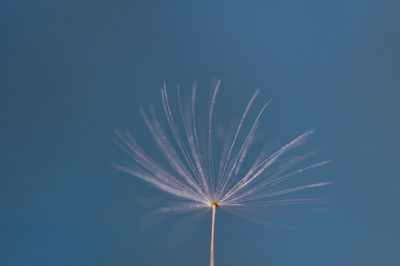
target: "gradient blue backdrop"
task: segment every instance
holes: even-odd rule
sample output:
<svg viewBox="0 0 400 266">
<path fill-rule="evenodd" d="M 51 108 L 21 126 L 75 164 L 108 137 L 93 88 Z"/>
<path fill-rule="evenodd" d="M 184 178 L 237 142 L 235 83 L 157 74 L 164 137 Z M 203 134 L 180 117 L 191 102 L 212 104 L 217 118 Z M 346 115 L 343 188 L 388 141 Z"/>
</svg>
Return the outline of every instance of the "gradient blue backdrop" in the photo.
<svg viewBox="0 0 400 266">
<path fill-rule="evenodd" d="M 399 123 L 400 17 L 400 1 L 379 1 L 357 0 L 335 1 L 20 1 L 0 2 L 0 119 L 1 123 L 0 154 L 0 266 L 106 265 L 208 265 L 209 247 L 209 215 L 191 230 L 181 232 L 175 225 L 180 219 L 148 222 L 144 197 L 162 196 L 133 178 L 112 168 L 111 162 L 123 162 L 125 157 L 112 141 L 114 128 L 129 129 L 144 142 L 151 142 L 138 111 L 139 104 L 160 103 L 159 90 L 164 80 L 172 87 L 178 82 L 188 88 L 197 79 L 202 87 L 207 89 L 215 76 L 223 79 L 222 89 L 237 96 L 219 102 L 220 106 L 235 106 L 238 99 L 249 96 L 254 89 L 261 88 L 263 97 L 275 99 L 264 123 L 272 129 L 271 138 L 282 143 L 311 127 L 317 130 L 311 142 L 322 149 L 318 159 L 332 159 L 334 163 L 325 169 L 325 175 L 335 183 L 327 193 L 333 197 L 328 212 L 291 215 L 287 224 L 302 226 L 303 231 L 264 227 L 236 217 L 223 214 L 217 216 L 216 265 L 400 265 L 399 166 L 400 127 Z"/>
</svg>

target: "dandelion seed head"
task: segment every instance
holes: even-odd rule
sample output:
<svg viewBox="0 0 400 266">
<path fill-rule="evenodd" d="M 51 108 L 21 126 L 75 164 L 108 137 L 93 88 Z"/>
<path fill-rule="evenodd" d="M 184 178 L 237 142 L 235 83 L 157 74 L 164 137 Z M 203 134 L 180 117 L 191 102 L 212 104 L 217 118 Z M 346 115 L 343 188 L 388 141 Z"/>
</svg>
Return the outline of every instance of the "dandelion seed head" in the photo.
<svg viewBox="0 0 400 266">
<path fill-rule="evenodd" d="M 171 105 L 171 98 L 165 82 L 161 90 L 161 100 L 164 118 L 159 117 L 153 106 L 140 108 L 143 119 L 161 155 L 164 159 L 164 163 L 158 161 L 142 147 L 140 143 L 129 133 L 115 130 L 118 137 L 117 144 L 136 162 L 136 167 L 114 166 L 118 169 L 131 174 L 179 200 L 172 205 L 160 208 L 161 213 L 185 213 L 208 208 L 213 209 L 217 207 L 238 210 L 246 208 L 269 208 L 273 206 L 284 206 L 316 203 L 319 199 L 311 198 L 284 197 L 298 192 L 325 186 L 331 183 L 327 181 L 321 181 L 295 185 L 290 182 L 298 176 L 328 164 L 328 160 L 300 167 L 293 168 L 310 155 L 298 156 L 285 161 L 283 158 L 293 150 L 304 144 L 306 140 L 313 134 L 315 130 L 309 130 L 291 140 L 281 147 L 268 153 L 263 149 L 258 154 L 254 154 L 257 141 L 256 134 L 261 122 L 261 118 L 272 101 L 268 100 L 262 105 L 257 107 L 255 103 L 260 94 L 260 90 L 256 90 L 242 107 L 235 107 L 241 109 L 241 115 L 230 134 L 226 134 L 223 126 L 214 119 L 217 103 L 226 99 L 217 99 L 221 83 L 219 79 L 211 91 L 209 100 L 206 104 L 197 102 L 198 84 L 194 84 L 190 94 L 187 98 L 182 98 L 181 87 L 177 87 L 175 106 Z M 200 126 L 199 119 L 204 117 L 208 120 Z"/>
<path fill-rule="evenodd" d="M 295 156 L 283 163 L 285 155 L 305 143 L 306 139 L 315 131 L 310 129 L 269 154 L 263 149 L 251 163 L 249 154 L 254 153 L 255 136 L 263 114 L 271 102 L 271 99 L 259 108 L 255 117 L 251 121 L 249 115 L 261 90 L 255 91 L 243 109 L 242 114 L 232 132 L 224 135 L 221 125 L 214 121 L 214 112 L 221 81 L 217 80 L 211 92 L 207 109 L 200 111 L 201 115 L 207 118 L 207 122 L 200 128 L 198 120 L 199 116 L 196 102 L 197 84 L 193 85 L 191 94 L 187 101 L 182 101 L 181 90 L 179 86 L 177 92 L 178 108 L 172 109 L 165 82 L 161 90 L 162 105 L 168 129 L 164 128 L 152 105 L 147 109 L 141 106 L 140 111 L 158 149 L 168 165 L 166 166 L 155 160 L 153 156 L 149 155 L 129 133 L 122 133 L 116 130 L 119 139 L 117 143 L 137 164 L 137 168 L 114 165 L 119 169 L 135 176 L 177 199 L 173 204 L 159 208 L 159 213 L 180 214 L 208 209 L 212 210 L 211 242 L 210 249 L 210 266 L 214 266 L 214 236 L 216 211 L 217 207 L 234 213 L 241 210 L 257 209 L 304 204 L 314 204 L 320 202 L 319 198 L 295 197 L 284 198 L 288 195 L 329 185 L 329 181 L 321 181 L 303 184 L 289 183 L 296 177 L 312 170 L 328 164 L 328 160 L 292 169 L 300 162 L 311 155 Z M 220 139 L 222 134 L 222 144 L 216 145 L 215 140 Z M 260 220 L 244 215 L 239 215 L 259 222 Z M 200 133 L 205 133 L 206 138 L 201 138 Z"/>
</svg>

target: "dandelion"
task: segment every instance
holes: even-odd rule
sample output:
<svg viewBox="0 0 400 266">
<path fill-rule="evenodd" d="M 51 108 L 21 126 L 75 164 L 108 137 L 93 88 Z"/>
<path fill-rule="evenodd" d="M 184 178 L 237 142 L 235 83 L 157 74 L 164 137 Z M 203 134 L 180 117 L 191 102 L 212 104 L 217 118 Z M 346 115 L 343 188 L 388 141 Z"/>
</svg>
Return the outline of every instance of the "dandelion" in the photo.
<svg viewBox="0 0 400 266">
<path fill-rule="evenodd" d="M 147 112 L 142 106 L 140 109 L 142 116 L 162 155 L 168 163 L 167 167 L 156 161 L 149 155 L 129 133 L 116 130 L 118 145 L 136 161 L 138 168 L 113 165 L 119 169 L 132 175 L 181 200 L 173 206 L 161 208 L 163 213 L 182 213 L 204 209 L 212 210 L 210 257 L 210 266 L 214 266 L 214 237 L 216 212 L 217 208 L 238 210 L 250 208 L 261 208 L 318 202 L 313 198 L 283 198 L 279 196 L 328 185 L 331 182 L 320 182 L 292 186 L 288 185 L 288 180 L 306 171 L 325 165 L 331 161 L 324 161 L 316 163 L 294 170 L 287 170 L 309 155 L 295 157 L 282 164 L 280 160 L 285 154 L 304 143 L 307 137 L 312 134 L 313 130 L 308 131 L 295 138 L 285 145 L 271 153 L 262 150 L 253 162 L 248 162 L 248 153 L 254 145 L 257 130 L 262 115 L 272 100 L 267 101 L 260 109 L 252 122 L 247 120 L 256 99 L 259 94 L 259 90 L 255 91 L 244 108 L 243 112 L 230 137 L 224 135 L 225 141 L 221 145 L 219 160 L 215 160 L 215 127 L 213 119 L 214 108 L 221 82 L 218 80 L 212 90 L 208 109 L 206 126 L 201 128 L 206 133 L 204 138 L 200 138 L 196 110 L 196 99 L 197 85 L 193 86 L 190 99 L 183 103 L 179 86 L 177 93 L 177 109 L 175 113 L 170 103 L 165 83 L 161 90 L 162 106 L 170 132 L 165 131 L 152 105 Z M 247 123 L 251 125 L 246 128 Z"/>
</svg>

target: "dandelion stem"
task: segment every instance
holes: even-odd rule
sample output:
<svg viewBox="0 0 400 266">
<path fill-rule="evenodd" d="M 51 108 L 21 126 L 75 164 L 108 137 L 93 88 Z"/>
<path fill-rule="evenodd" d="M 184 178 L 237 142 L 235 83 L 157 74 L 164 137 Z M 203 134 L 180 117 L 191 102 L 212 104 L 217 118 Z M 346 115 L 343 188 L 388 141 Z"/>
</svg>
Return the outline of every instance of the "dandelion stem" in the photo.
<svg viewBox="0 0 400 266">
<path fill-rule="evenodd" d="M 212 224 L 211 237 L 211 241 L 210 258 L 210 266 L 214 266 L 214 234 L 215 230 L 214 228 L 215 226 L 215 222 L 216 208 L 218 205 L 218 204 L 213 202 L 212 205 Z"/>
</svg>

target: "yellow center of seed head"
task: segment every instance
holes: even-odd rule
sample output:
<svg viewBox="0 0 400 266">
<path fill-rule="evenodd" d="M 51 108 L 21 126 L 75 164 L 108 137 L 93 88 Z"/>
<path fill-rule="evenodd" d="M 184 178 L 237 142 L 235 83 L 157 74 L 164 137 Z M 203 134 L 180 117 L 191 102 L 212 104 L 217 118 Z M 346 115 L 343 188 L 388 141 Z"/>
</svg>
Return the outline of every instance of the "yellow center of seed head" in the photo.
<svg viewBox="0 0 400 266">
<path fill-rule="evenodd" d="M 217 207 L 220 205 L 215 201 L 213 201 L 209 203 L 211 204 L 209 205 Z"/>
</svg>

